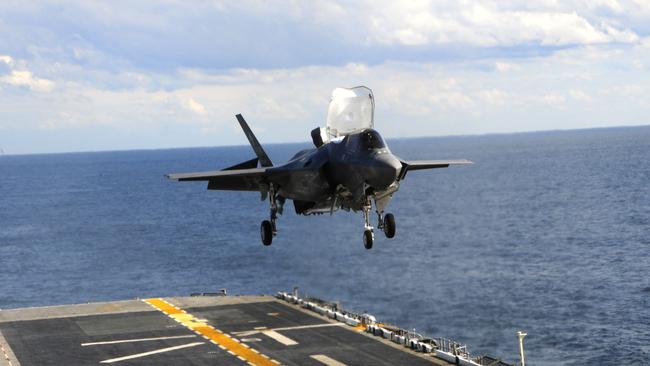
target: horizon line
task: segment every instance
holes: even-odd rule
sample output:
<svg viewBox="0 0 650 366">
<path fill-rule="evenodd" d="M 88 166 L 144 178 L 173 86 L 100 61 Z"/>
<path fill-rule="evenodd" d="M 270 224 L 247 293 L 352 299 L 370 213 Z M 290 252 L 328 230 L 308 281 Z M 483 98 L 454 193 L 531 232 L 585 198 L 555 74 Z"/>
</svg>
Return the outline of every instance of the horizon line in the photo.
<svg viewBox="0 0 650 366">
<path fill-rule="evenodd" d="M 577 131 L 596 130 L 626 128 L 637 128 L 650 127 L 650 124 L 630 125 L 602 126 L 593 127 L 557 129 L 503 132 L 491 132 L 471 134 L 453 134 L 443 135 L 388 137 L 387 140 L 403 140 L 432 138 L 471 137 L 530 134 L 549 132 L 560 132 Z M 19 156 L 42 155 L 71 154 L 97 153 L 116 152 L 143 151 L 171 150 L 182 149 L 200 149 L 220 147 L 232 147 L 249 146 L 244 143 L 242 144 L 231 144 L 200 146 L 186 146 L 147 148 L 105 149 L 107 150 L 86 150 L 70 151 L 50 152 L 18 153 L 17 154 L 9 153 L 0 146 L 0 157 L 5 156 Z M 312 143 L 308 140 L 302 140 L 300 141 L 272 142 L 262 144 L 266 146 L 290 144 Z"/>
</svg>

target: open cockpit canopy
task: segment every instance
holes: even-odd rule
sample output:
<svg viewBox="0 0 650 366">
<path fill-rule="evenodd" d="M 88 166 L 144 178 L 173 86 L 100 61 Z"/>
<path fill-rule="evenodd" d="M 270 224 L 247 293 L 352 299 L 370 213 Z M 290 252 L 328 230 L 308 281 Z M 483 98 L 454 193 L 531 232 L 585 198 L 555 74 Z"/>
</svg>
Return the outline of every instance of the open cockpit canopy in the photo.
<svg viewBox="0 0 650 366">
<path fill-rule="evenodd" d="M 333 90 L 331 99 L 328 110 L 327 121 L 327 133 L 332 139 L 361 131 L 367 129 L 373 128 L 374 124 L 374 97 L 371 89 L 364 86 L 349 88 L 337 88 Z"/>
</svg>

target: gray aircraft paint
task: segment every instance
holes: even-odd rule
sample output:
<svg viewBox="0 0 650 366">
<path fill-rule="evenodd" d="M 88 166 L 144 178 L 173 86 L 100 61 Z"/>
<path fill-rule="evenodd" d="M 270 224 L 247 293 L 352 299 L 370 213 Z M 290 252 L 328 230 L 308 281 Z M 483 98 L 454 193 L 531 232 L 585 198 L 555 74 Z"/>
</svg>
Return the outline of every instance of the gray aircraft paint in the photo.
<svg viewBox="0 0 650 366">
<path fill-rule="evenodd" d="M 260 191 L 262 199 L 269 198 L 271 209 L 271 219 L 270 223 L 274 236 L 276 232 L 275 220 L 282 211 L 286 199 L 293 200 L 295 213 L 304 215 L 330 213 L 340 209 L 364 212 L 365 230 L 371 234 L 364 234 L 364 243 L 370 239 L 369 249 L 372 245 L 374 227 L 370 226 L 368 214 L 374 201 L 380 229 L 384 228 L 384 211 L 393 194 L 397 191 L 407 172 L 413 170 L 444 168 L 450 165 L 472 164 L 467 160 L 429 160 L 409 161 L 403 160 L 393 155 L 379 133 L 373 129 L 366 129 L 356 133 L 349 134 L 339 140 L 324 143 L 312 135 L 316 148 L 299 151 L 285 164 L 273 166 L 268 156 L 242 116 L 238 114 L 237 119 L 245 133 L 257 157 L 253 159 L 219 171 L 168 174 L 168 178 L 179 181 L 207 181 L 209 190 Z M 268 245 L 264 238 L 264 221 L 262 227 L 263 242 Z"/>
</svg>

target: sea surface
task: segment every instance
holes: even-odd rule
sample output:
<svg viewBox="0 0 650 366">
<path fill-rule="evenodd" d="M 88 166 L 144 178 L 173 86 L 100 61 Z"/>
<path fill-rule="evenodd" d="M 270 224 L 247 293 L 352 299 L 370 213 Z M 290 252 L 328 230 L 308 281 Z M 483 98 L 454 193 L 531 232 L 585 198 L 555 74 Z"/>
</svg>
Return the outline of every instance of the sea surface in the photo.
<svg viewBox="0 0 650 366">
<path fill-rule="evenodd" d="M 204 183 L 168 181 L 164 173 L 219 169 L 255 157 L 250 146 L 14 156 L 0 156 L 0 308 L 10 308 L 187 294 L 227 288 L 230 294 L 269 294 L 299 286 L 302 293 L 340 302 L 345 308 L 372 313 L 379 319 L 432 336 L 442 336 L 466 343 L 473 354 L 491 354 L 512 362 L 518 360 L 517 330 L 529 333 L 525 341 L 527 365 L 650 365 L 650 126 L 517 134 L 388 140 L 392 152 L 405 159 L 468 158 L 474 165 L 409 173 L 388 209 L 396 215 L 397 235 L 393 240 L 378 234 L 373 250 L 363 249 L 361 213 L 336 212 L 333 216 L 296 216 L 289 201 L 279 222 L 279 234 L 269 248 L 260 244 L 259 223 L 268 216 L 268 205 L 256 193 L 207 191 Z M 306 144 L 267 145 L 269 156 L 276 164 L 284 161 Z"/>
</svg>

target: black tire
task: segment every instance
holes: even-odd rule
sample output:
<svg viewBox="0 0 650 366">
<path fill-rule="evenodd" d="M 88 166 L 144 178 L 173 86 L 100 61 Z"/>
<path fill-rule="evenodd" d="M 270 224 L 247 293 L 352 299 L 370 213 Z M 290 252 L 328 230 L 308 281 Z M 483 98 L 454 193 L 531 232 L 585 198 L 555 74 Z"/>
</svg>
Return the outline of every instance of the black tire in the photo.
<svg viewBox="0 0 650 366">
<path fill-rule="evenodd" d="M 367 230 L 365 231 L 364 232 L 363 239 L 364 247 L 367 249 L 371 249 L 373 245 L 374 237 L 373 239 L 373 234 L 371 230 Z"/>
<path fill-rule="evenodd" d="M 261 237 L 262 243 L 266 246 L 267 246 L 271 245 L 273 237 L 273 233 L 271 221 L 265 220 L 261 222 Z"/>
<path fill-rule="evenodd" d="M 387 238 L 393 238 L 395 235 L 396 231 L 396 227 L 394 215 L 390 213 L 389 213 L 384 216 L 383 230 Z"/>
</svg>

